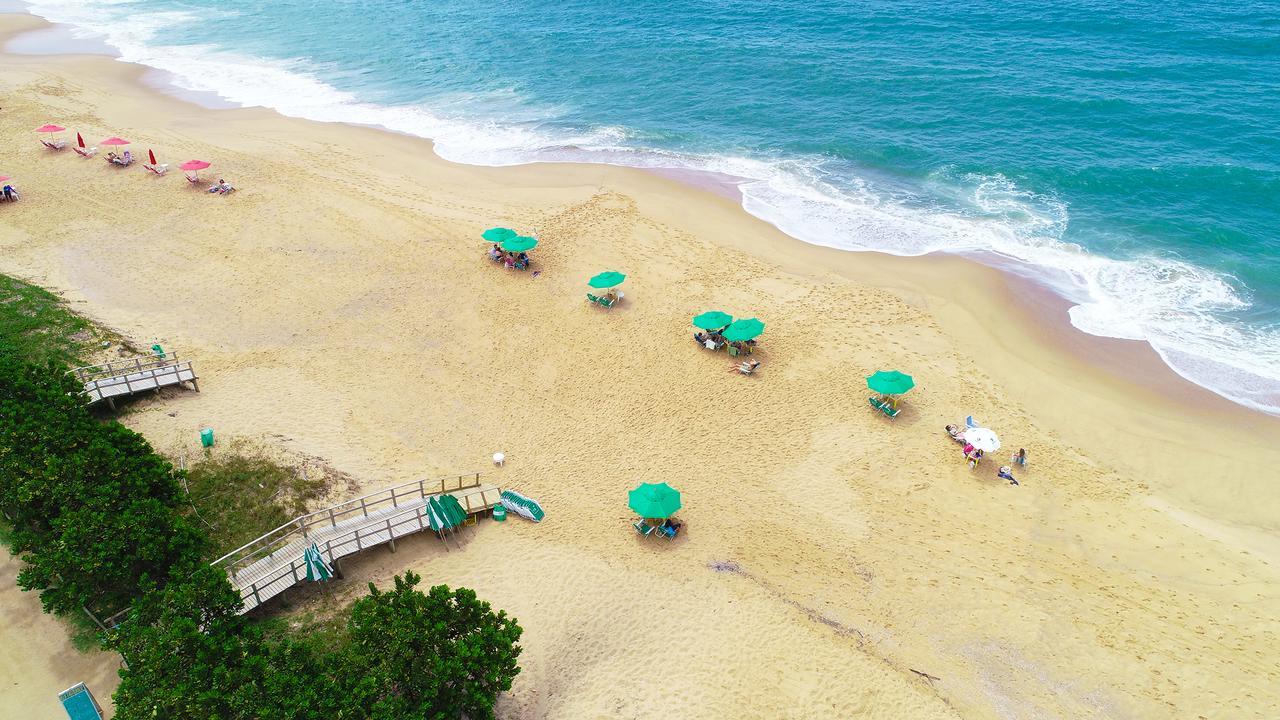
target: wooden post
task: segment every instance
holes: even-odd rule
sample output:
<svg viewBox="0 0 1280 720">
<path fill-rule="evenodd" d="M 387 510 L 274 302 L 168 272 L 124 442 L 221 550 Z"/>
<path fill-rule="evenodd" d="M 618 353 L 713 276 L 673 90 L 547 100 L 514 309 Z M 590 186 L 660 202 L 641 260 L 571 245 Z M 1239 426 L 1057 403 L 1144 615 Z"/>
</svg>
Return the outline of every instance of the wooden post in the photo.
<svg viewBox="0 0 1280 720">
<path fill-rule="evenodd" d="M 84 612 L 102 631 L 107 632 L 108 628 L 90 611 L 83 605 L 80 606 Z"/>
</svg>

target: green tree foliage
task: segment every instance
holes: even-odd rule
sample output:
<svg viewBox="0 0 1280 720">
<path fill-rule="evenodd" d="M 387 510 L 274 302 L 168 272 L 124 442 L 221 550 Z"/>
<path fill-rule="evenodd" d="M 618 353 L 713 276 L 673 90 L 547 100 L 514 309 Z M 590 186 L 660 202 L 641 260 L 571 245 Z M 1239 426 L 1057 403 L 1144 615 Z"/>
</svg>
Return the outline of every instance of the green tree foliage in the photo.
<svg viewBox="0 0 1280 720">
<path fill-rule="evenodd" d="M 509 688 L 516 674 L 521 630 L 515 621 L 476 598 L 474 591 L 436 586 L 425 594 L 415 588 L 420 578 L 411 572 L 395 579 L 395 588 L 384 593 L 375 589 L 354 604 L 344 637 L 335 645 L 311 641 L 306 629 L 273 633 L 237 614 L 241 602 L 219 569 L 205 567 L 181 581 L 171 581 L 162 593 L 149 593 L 135 606 L 129 622 L 109 637 L 128 663 L 115 697 L 117 720 L 185 719 L 249 720 L 253 718 L 351 720 L 478 720 L 492 718 L 496 694 Z"/>
<path fill-rule="evenodd" d="M 434 586 L 425 594 L 415 588 L 421 577 L 411 572 L 396 577 L 394 589 L 382 593 L 371 582 L 369 595 L 353 604 L 349 624 L 352 660 L 362 679 L 358 694 L 365 697 L 371 718 L 417 718 L 441 720 L 492 718 L 496 694 L 509 689 L 519 670 L 517 663 L 522 628 L 502 611 L 496 613 L 470 589 Z"/>
<path fill-rule="evenodd" d="M 69 613 L 83 606 L 106 614 L 129 605 L 141 584 L 166 577 L 175 566 L 194 567 L 203 544 L 203 536 L 175 511 L 180 499 L 177 470 L 153 451 L 142 437 L 115 422 L 103 423 L 93 418 L 79 396 L 75 382 L 54 365 L 34 366 L 0 351 L 0 507 L 11 527 L 10 546 L 26 563 L 17 580 L 22 589 L 39 590 L 45 611 Z"/>
</svg>

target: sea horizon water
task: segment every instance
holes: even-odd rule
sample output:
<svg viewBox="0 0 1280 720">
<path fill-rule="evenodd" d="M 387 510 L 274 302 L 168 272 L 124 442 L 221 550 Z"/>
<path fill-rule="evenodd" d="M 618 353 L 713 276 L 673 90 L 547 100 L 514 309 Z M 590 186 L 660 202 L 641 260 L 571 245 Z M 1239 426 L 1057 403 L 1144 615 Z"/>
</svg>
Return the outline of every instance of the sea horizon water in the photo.
<svg viewBox="0 0 1280 720">
<path fill-rule="evenodd" d="M 714 173 L 736 177 L 745 210 L 803 241 L 852 251 L 869 250 L 909 256 L 943 252 L 997 256 L 1001 267 L 1039 281 L 1071 302 L 1070 322 L 1086 334 L 1145 341 L 1181 376 L 1245 406 L 1280 415 L 1280 85 L 1280 2 L 1247 2 L 1211 8 L 1181 0 L 1111 4 L 1090 0 L 979 2 L 963 6 L 929 0 L 898 3 L 758 0 L 611 3 L 583 0 L 562 3 L 389 0 L 204 4 L 182 0 L 29 0 L 29 11 L 115 49 L 121 60 L 164 70 L 179 89 L 216 95 L 231 104 L 270 107 L 290 116 L 377 126 L 432 139 L 445 159 L 489 166 L 565 160 Z"/>
</svg>

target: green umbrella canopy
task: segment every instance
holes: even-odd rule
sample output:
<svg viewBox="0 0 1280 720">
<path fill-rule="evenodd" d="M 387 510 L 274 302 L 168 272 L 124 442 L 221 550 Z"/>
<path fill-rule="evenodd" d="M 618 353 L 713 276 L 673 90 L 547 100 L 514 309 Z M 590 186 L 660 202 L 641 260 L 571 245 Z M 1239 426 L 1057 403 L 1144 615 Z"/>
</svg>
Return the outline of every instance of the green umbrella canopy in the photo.
<svg viewBox="0 0 1280 720">
<path fill-rule="evenodd" d="M 906 393 L 914 387 L 913 377 L 895 370 L 893 371 L 879 371 L 867 377 L 867 385 L 871 390 L 883 394 L 899 394 Z"/>
<path fill-rule="evenodd" d="M 467 518 L 467 513 L 455 496 L 446 494 L 439 497 L 440 503 L 455 525 L 460 525 L 465 522 Z"/>
<path fill-rule="evenodd" d="M 733 322 L 733 317 L 726 313 L 719 311 L 708 311 L 696 316 L 692 320 L 692 324 L 700 329 L 713 330 L 717 330 L 723 328 Z"/>
<path fill-rule="evenodd" d="M 765 327 L 764 323 L 754 318 L 749 319 L 744 319 L 733 322 L 723 333 L 726 340 L 733 342 L 739 342 L 753 339 L 759 336 L 763 331 Z"/>
<path fill-rule="evenodd" d="M 507 228 L 495 227 L 487 230 L 482 233 L 482 238 L 489 242 L 496 243 L 500 243 L 515 238 L 518 234 L 513 230 Z"/>
<path fill-rule="evenodd" d="M 454 527 L 457 523 L 444 506 L 438 497 L 430 497 L 425 503 L 422 511 L 427 520 L 429 525 L 432 530 L 437 532 Z"/>
<path fill-rule="evenodd" d="M 614 287 L 622 283 L 625 279 L 625 275 L 615 271 L 605 271 L 591 278 L 588 283 L 590 287 L 601 289 Z"/>
<path fill-rule="evenodd" d="M 508 252 L 525 252 L 535 247 L 538 243 L 536 238 L 524 236 L 518 236 L 502 241 L 501 247 Z"/>
<path fill-rule="evenodd" d="M 681 505 L 680 493 L 665 483 L 644 483 L 629 492 L 629 507 L 643 518 L 666 518 L 680 509 Z"/>
</svg>

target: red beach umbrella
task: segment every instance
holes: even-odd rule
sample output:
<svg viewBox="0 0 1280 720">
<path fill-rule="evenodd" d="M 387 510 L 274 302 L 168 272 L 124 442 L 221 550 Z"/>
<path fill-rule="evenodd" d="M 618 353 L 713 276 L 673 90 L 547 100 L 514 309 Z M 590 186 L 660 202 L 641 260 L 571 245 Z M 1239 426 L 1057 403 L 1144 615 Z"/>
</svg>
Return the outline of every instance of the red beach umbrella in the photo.
<svg viewBox="0 0 1280 720">
<path fill-rule="evenodd" d="M 122 146 L 131 144 L 130 141 L 117 137 L 113 136 L 101 142 L 102 145 L 117 146 Z"/>
<path fill-rule="evenodd" d="M 36 132 L 43 133 L 55 133 L 65 131 L 64 127 L 53 124 L 47 124 L 36 129 Z"/>
<path fill-rule="evenodd" d="M 150 163 L 153 166 L 157 164 L 156 156 L 154 154 L 153 150 L 149 149 L 148 148 L 148 152 Z"/>
<path fill-rule="evenodd" d="M 77 139 L 78 147 L 82 148 L 82 149 L 86 147 L 86 145 L 81 134 L 77 132 Z"/>
</svg>

